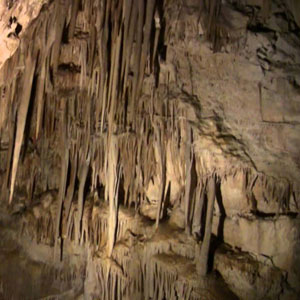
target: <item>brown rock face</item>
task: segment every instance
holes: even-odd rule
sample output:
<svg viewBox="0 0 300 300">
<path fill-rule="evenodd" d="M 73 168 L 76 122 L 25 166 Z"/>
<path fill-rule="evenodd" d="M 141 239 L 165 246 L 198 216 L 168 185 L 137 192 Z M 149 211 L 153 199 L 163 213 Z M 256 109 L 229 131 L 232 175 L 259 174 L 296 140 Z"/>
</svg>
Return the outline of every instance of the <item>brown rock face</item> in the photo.
<svg viewBox="0 0 300 300">
<path fill-rule="evenodd" d="M 19 288 L 14 291 L 11 276 L 5 276 L 9 262 L 0 273 L 0 298 L 54 297 L 64 299 L 233 299 L 295 299 L 300 292 L 300 240 L 299 223 L 300 201 L 300 8 L 297 0 L 196 0 L 180 1 L 130 0 L 20 1 L 0 1 L 0 225 L 4 239 L 15 245 L 7 250 L 0 242 L 0 256 L 10 255 L 10 262 L 31 267 L 38 261 L 37 270 L 49 283 L 49 288 L 21 291 L 28 282 L 36 280 L 36 275 L 24 271 L 25 280 L 20 279 Z"/>
<path fill-rule="evenodd" d="M 9 59 L 16 51 L 20 44 L 19 38 L 22 38 L 23 34 L 32 21 L 37 17 L 40 11 L 43 4 L 47 3 L 47 0 L 29 0 L 25 1 L 15 0 L 2 0 L 0 3 L 0 65 L 0 69 L 8 58 Z"/>
</svg>

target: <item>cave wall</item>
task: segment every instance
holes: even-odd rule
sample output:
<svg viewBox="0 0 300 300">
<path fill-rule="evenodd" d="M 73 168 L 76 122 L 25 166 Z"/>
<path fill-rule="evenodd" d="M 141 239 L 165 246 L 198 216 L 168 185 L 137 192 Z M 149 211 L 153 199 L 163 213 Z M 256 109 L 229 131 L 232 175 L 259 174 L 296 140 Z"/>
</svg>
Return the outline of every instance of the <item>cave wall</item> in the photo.
<svg viewBox="0 0 300 300">
<path fill-rule="evenodd" d="M 39 14 L 20 35 L 19 46 L 1 68 L 0 83 L 1 199 L 3 207 L 9 202 L 9 210 L 21 216 L 21 232 L 37 242 L 50 245 L 58 262 L 62 258 L 64 246 L 69 241 L 78 244 L 93 244 L 97 249 L 104 247 L 105 257 L 113 258 L 124 266 L 129 255 L 116 247 L 129 230 L 137 234 L 137 227 L 149 227 L 121 209 L 128 207 L 151 221 L 156 229 L 165 221 L 195 237 L 192 251 L 171 249 L 176 255 L 197 260 L 197 244 L 203 237 L 204 219 L 202 205 L 210 191 L 208 182 L 213 179 L 217 189 L 213 223 L 214 234 L 233 247 L 252 254 L 260 264 L 280 270 L 277 285 L 281 287 L 284 276 L 289 287 L 297 291 L 299 255 L 299 119 L 299 24 L 294 1 L 196 1 L 75 1 L 52 1 L 44 4 Z M 145 247 L 142 257 L 152 262 L 154 269 L 159 267 L 163 245 Z M 112 269 L 111 265 L 91 254 L 90 264 L 99 262 L 99 268 L 88 267 L 104 279 L 107 268 Z M 150 278 L 146 280 L 162 288 L 148 287 L 145 292 L 149 298 L 153 290 L 167 292 L 170 279 L 166 274 L 166 281 L 161 286 Z M 253 299 L 282 293 L 282 289 L 272 288 L 253 295 Z M 230 284 L 234 285 L 225 263 L 218 262 L 219 271 Z M 118 270 L 109 280 L 120 282 L 119 294 L 125 285 Z M 143 279 L 153 276 L 150 271 L 142 275 Z M 184 288 L 180 291 L 187 297 L 188 291 Z M 253 285 L 248 289 L 252 292 L 258 288 Z M 264 273 L 259 269 L 258 273 L 265 280 Z M 133 280 L 140 287 L 139 277 Z M 235 287 L 235 293 L 244 293 Z M 108 289 L 106 297 L 112 297 Z"/>
</svg>

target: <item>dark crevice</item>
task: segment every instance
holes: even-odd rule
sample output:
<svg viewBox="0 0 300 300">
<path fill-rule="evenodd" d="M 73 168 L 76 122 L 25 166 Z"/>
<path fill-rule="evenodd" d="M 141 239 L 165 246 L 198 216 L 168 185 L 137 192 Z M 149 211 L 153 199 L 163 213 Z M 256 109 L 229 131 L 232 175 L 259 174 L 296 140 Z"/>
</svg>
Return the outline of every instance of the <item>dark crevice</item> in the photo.
<svg viewBox="0 0 300 300">
<path fill-rule="evenodd" d="M 80 73 L 81 71 L 81 66 L 76 65 L 72 63 L 68 63 L 70 64 L 61 64 L 58 66 L 58 70 L 63 72 L 65 71 L 73 73 Z"/>
<path fill-rule="evenodd" d="M 292 218 L 296 218 L 298 215 L 298 213 L 296 212 L 277 213 L 268 213 L 257 210 L 252 212 L 253 214 L 254 215 L 260 218 L 264 218 L 262 219 L 269 218 L 274 218 L 280 216 L 287 216 Z"/>
</svg>

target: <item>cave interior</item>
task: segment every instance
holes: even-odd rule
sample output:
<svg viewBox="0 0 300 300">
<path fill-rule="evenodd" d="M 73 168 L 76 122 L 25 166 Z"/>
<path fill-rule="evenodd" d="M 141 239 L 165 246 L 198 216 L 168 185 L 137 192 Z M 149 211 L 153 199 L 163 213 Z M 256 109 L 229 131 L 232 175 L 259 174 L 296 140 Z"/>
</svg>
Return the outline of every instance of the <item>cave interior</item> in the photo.
<svg viewBox="0 0 300 300">
<path fill-rule="evenodd" d="M 299 299 L 300 285 L 300 0 L 0 0 L 0 299 L 36 299 L 165 300 Z"/>
</svg>

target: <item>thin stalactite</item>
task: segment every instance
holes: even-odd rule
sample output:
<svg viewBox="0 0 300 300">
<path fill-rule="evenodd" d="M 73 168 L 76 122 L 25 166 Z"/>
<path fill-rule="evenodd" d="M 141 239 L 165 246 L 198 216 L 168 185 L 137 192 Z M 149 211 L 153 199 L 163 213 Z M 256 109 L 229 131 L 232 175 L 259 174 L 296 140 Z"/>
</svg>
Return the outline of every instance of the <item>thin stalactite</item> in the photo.
<svg viewBox="0 0 300 300">
<path fill-rule="evenodd" d="M 34 54 L 30 48 L 27 55 L 25 65 L 26 63 L 25 73 L 23 79 L 22 97 L 22 101 L 18 110 L 17 115 L 16 133 L 12 165 L 10 191 L 9 202 L 11 204 L 13 197 L 14 191 L 17 171 L 23 139 L 26 122 L 27 114 L 30 102 L 31 90 L 36 63 L 34 59 Z"/>
<path fill-rule="evenodd" d="M 208 201 L 207 206 L 207 210 L 205 228 L 205 232 L 203 242 L 200 249 L 200 253 L 198 257 L 197 258 L 196 265 L 197 271 L 200 276 L 204 276 L 207 275 L 208 269 L 208 261 L 210 245 L 211 236 L 212 228 L 213 210 L 215 201 L 216 193 L 216 184 L 215 180 L 216 180 L 214 175 L 213 175 L 208 179 L 207 188 L 207 197 Z"/>
</svg>

